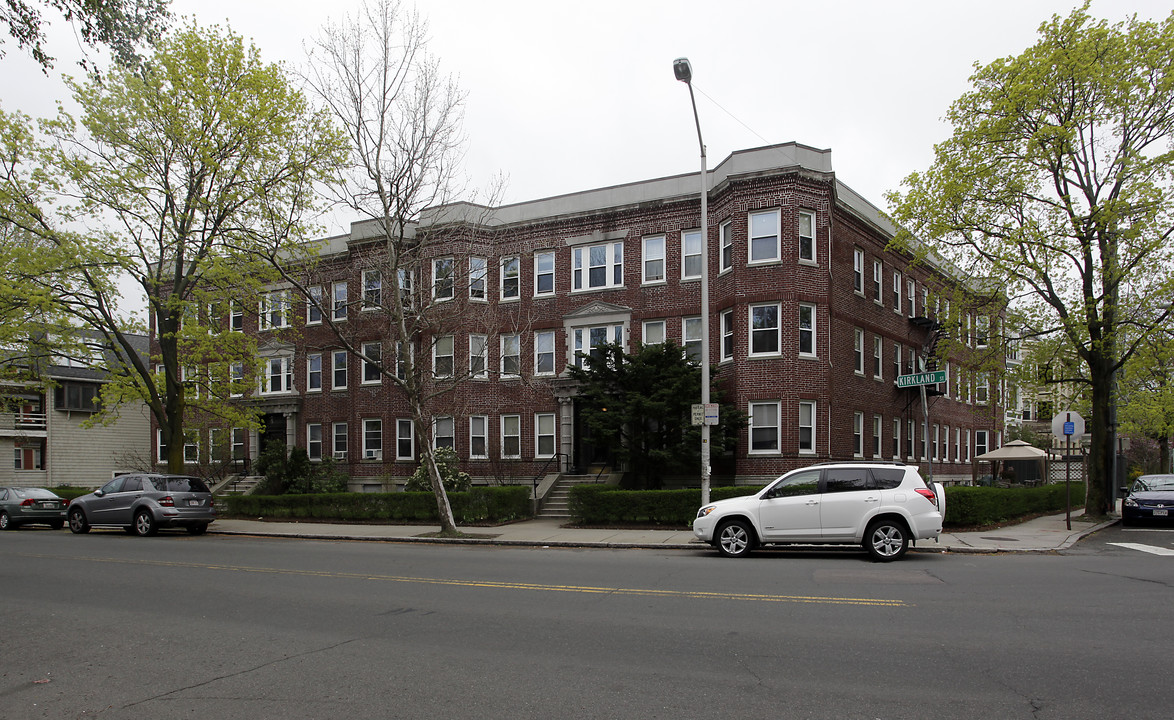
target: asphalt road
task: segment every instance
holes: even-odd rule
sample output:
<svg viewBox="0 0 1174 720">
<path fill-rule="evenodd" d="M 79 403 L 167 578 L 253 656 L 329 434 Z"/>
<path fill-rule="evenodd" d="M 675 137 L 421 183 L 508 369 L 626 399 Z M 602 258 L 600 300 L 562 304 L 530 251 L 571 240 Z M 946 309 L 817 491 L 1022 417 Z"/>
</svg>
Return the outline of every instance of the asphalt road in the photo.
<svg viewBox="0 0 1174 720">
<path fill-rule="evenodd" d="M 98 530 L 85 537 L 31 528 L 0 536 L 0 718 L 688 718 L 713 716 L 876 719 L 1168 717 L 1168 643 L 1161 631 L 1171 611 L 1174 558 L 1109 543 L 1152 541 L 1174 549 L 1174 534 L 1104 531 L 1062 555 L 910 555 L 901 562 L 879 566 L 850 551 L 766 551 L 737 562 L 704 550 L 679 551 L 470 547 L 167 535 L 146 539 Z"/>
</svg>

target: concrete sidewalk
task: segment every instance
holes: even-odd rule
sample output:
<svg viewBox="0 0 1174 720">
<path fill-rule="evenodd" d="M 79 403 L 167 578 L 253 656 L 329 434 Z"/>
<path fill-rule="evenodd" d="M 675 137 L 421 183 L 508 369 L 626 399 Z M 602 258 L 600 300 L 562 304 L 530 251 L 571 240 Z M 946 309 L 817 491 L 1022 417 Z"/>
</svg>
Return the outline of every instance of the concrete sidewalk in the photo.
<svg viewBox="0 0 1174 720">
<path fill-rule="evenodd" d="M 691 530 L 610 529 L 565 527 L 563 521 L 547 519 L 528 520 L 496 527 L 460 527 L 470 537 L 455 539 L 426 537 L 439 531 L 439 526 L 418 525 L 345 524 L 309 522 L 273 522 L 261 520 L 221 519 L 211 525 L 208 532 L 222 534 L 313 539 L 410 542 L 444 544 L 484 544 L 549 547 L 654 548 L 688 550 L 704 550 L 709 548 L 694 537 Z M 1112 524 L 1117 518 L 1098 523 L 1084 518 L 1081 509 L 1072 513 L 1072 530 L 1067 530 L 1065 514 L 1046 516 L 1007 526 L 983 531 L 943 533 L 938 541 L 922 541 L 910 550 L 923 552 L 991 553 L 1022 552 L 1044 553 L 1068 548 L 1082 537 Z"/>
</svg>

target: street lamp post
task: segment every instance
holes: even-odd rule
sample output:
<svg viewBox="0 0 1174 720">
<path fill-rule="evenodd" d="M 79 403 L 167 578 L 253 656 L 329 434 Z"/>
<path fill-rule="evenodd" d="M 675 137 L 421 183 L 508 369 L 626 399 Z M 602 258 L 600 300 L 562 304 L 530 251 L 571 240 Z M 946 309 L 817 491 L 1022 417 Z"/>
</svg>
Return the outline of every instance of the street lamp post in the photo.
<svg viewBox="0 0 1174 720">
<path fill-rule="evenodd" d="M 691 65 L 687 58 L 677 58 L 673 63 L 675 78 L 688 86 L 699 141 L 701 162 L 700 180 L 701 184 L 701 320 L 701 400 L 703 408 L 703 419 L 701 429 L 701 478 L 702 504 L 708 504 L 710 497 L 710 427 L 705 409 L 710 403 L 710 357 L 708 251 L 707 182 L 706 151 L 702 136 L 691 80 L 692 76 Z"/>
</svg>

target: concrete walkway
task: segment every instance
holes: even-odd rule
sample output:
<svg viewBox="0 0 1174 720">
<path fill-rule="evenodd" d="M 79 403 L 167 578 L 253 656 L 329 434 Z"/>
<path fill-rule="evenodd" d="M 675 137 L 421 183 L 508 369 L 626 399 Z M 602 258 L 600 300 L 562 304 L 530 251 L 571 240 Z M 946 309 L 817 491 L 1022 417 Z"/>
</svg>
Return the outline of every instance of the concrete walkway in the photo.
<svg viewBox="0 0 1174 720">
<path fill-rule="evenodd" d="M 607 529 L 566 527 L 562 521 L 546 519 L 529 520 L 496 527 L 461 527 L 467 538 L 449 539 L 426 537 L 439 531 L 439 526 L 415 525 L 349 524 L 228 519 L 220 519 L 211 525 L 208 532 L 222 534 L 313 539 L 408 542 L 446 544 L 484 544 L 549 547 L 654 548 L 688 550 L 700 550 L 709 547 L 696 539 L 690 530 Z M 911 550 L 924 552 L 989 553 L 1022 552 L 1046 553 L 1068 548 L 1082 537 L 1116 522 L 1116 517 L 1100 523 L 1085 519 L 1081 510 L 1073 512 L 1069 531 L 1064 514 L 1046 516 L 1011 525 L 983 531 L 943 533 L 938 541 L 922 541 Z"/>
</svg>

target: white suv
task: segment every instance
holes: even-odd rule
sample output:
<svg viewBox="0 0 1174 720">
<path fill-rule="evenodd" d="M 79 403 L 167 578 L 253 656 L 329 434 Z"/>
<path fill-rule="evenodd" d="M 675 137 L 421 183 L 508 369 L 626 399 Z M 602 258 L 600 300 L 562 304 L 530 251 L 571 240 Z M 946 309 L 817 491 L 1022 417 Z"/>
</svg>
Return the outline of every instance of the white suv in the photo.
<svg viewBox="0 0 1174 720">
<path fill-rule="evenodd" d="M 760 544 L 783 543 L 861 544 L 875 561 L 895 561 L 905 553 L 911 540 L 939 538 L 945 512 L 945 495 L 940 483 L 929 488 L 915 466 L 878 462 L 824 464 L 787 472 L 755 495 L 725 499 L 701 507 L 692 525 L 695 536 L 717 547 L 722 556 L 743 557 Z"/>
</svg>

